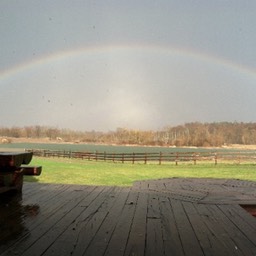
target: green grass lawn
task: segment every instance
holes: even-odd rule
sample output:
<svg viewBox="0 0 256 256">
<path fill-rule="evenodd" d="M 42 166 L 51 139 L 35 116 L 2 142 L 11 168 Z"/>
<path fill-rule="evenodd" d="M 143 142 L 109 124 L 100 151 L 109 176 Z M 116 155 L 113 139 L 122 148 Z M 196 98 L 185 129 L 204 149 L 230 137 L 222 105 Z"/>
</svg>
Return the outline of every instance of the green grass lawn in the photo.
<svg viewBox="0 0 256 256">
<path fill-rule="evenodd" d="M 138 163 L 132 164 L 128 163 L 98 162 L 85 160 L 81 160 L 58 158 L 44 158 L 34 157 L 30 165 L 40 165 L 43 167 L 41 176 L 25 176 L 25 181 L 32 181 L 44 183 L 78 184 L 114 186 L 131 186 L 134 181 L 141 180 L 177 177 L 193 177 L 222 178 L 226 178 L 250 180 L 256 180 L 256 164 L 247 164 L 221 163 L 215 166 L 214 163 L 205 163 L 201 162 L 196 165 L 192 163 L 181 163 L 177 166 L 173 163 L 166 163 L 159 165 L 155 163 L 149 164 Z"/>
</svg>

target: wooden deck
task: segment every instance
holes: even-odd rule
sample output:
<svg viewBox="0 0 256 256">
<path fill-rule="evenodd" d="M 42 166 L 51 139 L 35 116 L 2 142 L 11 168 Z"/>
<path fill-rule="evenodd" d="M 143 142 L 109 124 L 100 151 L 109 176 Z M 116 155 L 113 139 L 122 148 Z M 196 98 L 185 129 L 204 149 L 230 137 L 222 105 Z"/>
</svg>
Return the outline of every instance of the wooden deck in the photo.
<svg viewBox="0 0 256 256">
<path fill-rule="evenodd" d="M 58 184 L 48 184 L 24 183 L 23 195 L 2 195 L 0 199 L 0 255 L 27 255 L 32 256 L 42 255 L 46 256 L 51 255 L 137 255 L 194 255 L 240 255 L 256 255 L 256 219 L 239 205 L 256 205 L 256 183 L 236 180 L 200 179 L 184 179 L 174 178 L 161 180 L 137 182 L 131 188 L 68 185 Z"/>
</svg>

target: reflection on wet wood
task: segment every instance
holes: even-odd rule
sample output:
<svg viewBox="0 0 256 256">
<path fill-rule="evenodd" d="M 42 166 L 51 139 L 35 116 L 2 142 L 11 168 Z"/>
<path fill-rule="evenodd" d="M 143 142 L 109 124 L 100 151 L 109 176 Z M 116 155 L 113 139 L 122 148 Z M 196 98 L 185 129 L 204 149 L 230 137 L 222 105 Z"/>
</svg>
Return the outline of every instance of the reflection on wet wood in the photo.
<svg viewBox="0 0 256 256">
<path fill-rule="evenodd" d="M 135 183 L 133 187 L 108 187 L 53 184 L 25 183 L 22 194 L 9 193 L 0 195 L 0 255 L 119 255 L 256 255 L 256 240 L 255 236 L 256 220 L 250 213 L 243 209 L 240 205 L 256 205 L 256 183 L 236 180 L 198 179 L 164 179 L 152 181 L 142 181 Z"/>
</svg>

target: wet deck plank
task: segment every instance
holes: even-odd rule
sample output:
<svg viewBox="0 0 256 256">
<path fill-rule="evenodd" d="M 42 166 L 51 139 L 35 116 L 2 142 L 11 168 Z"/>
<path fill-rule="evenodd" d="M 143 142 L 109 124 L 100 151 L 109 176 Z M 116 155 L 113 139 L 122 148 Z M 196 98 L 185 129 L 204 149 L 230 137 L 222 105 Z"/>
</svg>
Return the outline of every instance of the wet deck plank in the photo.
<svg viewBox="0 0 256 256">
<path fill-rule="evenodd" d="M 42 255 L 46 256 L 53 255 L 256 255 L 256 219 L 244 210 L 239 204 L 256 204 L 256 183 L 236 180 L 186 179 L 163 179 L 154 181 L 142 181 L 135 183 L 133 187 L 110 187 L 25 183 L 22 195 L 5 195 L 0 197 L 0 255 Z"/>
</svg>

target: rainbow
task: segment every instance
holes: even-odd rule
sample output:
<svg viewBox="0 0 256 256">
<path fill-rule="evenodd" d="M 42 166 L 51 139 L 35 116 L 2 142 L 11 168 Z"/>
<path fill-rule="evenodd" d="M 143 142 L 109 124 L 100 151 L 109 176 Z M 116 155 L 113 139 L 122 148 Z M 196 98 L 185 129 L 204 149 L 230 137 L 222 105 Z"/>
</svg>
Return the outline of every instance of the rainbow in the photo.
<svg viewBox="0 0 256 256">
<path fill-rule="evenodd" d="M 207 63 L 216 65 L 225 69 L 240 73 L 245 75 L 252 76 L 255 80 L 256 76 L 256 71 L 250 67 L 242 65 L 220 57 L 200 52 L 193 49 L 180 48 L 176 47 L 137 44 L 131 44 L 129 45 L 120 45 L 98 46 L 92 46 L 82 47 L 74 49 L 62 50 L 48 55 L 44 55 L 37 58 L 26 61 L 10 68 L 4 70 L 0 70 L 0 81 L 16 75 L 21 74 L 28 71 L 33 68 L 43 66 L 52 63 L 56 62 L 60 63 L 66 61 L 70 58 L 74 58 L 82 55 L 89 56 L 98 55 L 106 53 L 127 52 L 133 52 L 138 51 L 147 53 L 160 54 L 167 56 L 172 56 L 186 58 L 190 58 L 194 60 L 200 61 L 203 63 Z"/>
</svg>

